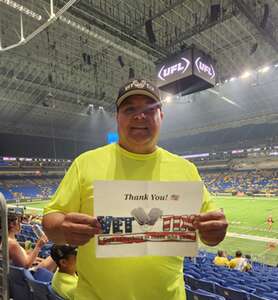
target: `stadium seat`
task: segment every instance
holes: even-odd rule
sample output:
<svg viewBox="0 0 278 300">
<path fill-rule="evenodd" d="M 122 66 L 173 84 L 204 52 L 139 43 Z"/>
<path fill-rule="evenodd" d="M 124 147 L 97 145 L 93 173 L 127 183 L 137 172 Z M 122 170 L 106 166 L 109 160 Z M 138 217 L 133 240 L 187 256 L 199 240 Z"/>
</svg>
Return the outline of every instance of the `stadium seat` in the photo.
<svg viewBox="0 0 278 300">
<path fill-rule="evenodd" d="M 37 268 L 35 272 L 32 272 L 33 278 L 36 280 L 44 282 L 51 282 L 53 275 L 54 274 L 45 268 Z"/>
<path fill-rule="evenodd" d="M 215 287 L 215 292 L 220 295 L 224 297 L 225 297 L 226 300 L 247 300 L 248 298 L 248 293 L 245 291 L 238 289 L 237 289 L 230 287 L 225 287 L 217 285 Z"/>
<path fill-rule="evenodd" d="M 207 273 L 206 271 L 206 275 L 215 277 L 220 279 L 224 278 L 223 277 L 220 273 L 212 271 L 208 271 Z"/>
<path fill-rule="evenodd" d="M 50 282 L 45 282 L 39 281 L 34 279 L 31 273 L 29 271 L 29 275 L 27 272 L 27 281 L 31 288 L 32 288 L 33 294 L 33 299 L 31 300 L 64 300 L 60 297 L 52 290 Z"/>
<path fill-rule="evenodd" d="M 202 279 L 198 279 L 200 280 L 196 280 L 195 285 L 196 289 L 200 289 L 210 292 L 214 293 L 215 291 L 215 284 L 214 282 Z"/>
<path fill-rule="evenodd" d="M 208 276 L 203 279 L 205 279 L 209 281 L 215 282 L 216 283 L 220 285 L 224 285 L 225 284 L 225 280 L 213 277 L 214 276 Z"/>
<path fill-rule="evenodd" d="M 198 273 L 194 271 L 188 270 L 184 273 L 192 276 L 195 278 L 199 278 L 197 279 L 201 278 L 201 275 Z"/>
<path fill-rule="evenodd" d="M 235 279 L 228 278 L 226 279 L 225 280 L 224 286 L 227 287 L 241 283 L 239 281 Z"/>
<path fill-rule="evenodd" d="M 269 281 L 265 283 L 266 285 L 272 289 L 272 291 L 277 291 L 278 293 L 278 282 L 277 284 L 278 279 L 276 277 L 276 282 L 271 282 Z"/>
<path fill-rule="evenodd" d="M 265 293 L 272 292 L 272 289 L 268 286 L 263 284 L 259 284 L 257 283 L 253 285 L 250 285 L 249 283 L 249 287 L 253 288 L 257 289 L 256 290 L 255 294 L 260 295 L 261 295 Z"/>
<path fill-rule="evenodd" d="M 21 267 L 11 266 L 10 265 L 9 280 L 10 297 L 11 297 L 15 300 L 34 300 L 33 295 L 33 294 L 27 280 L 27 275 L 30 275 L 28 274 L 29 272 L 31 277 L 32 276 L 28 269 L 27 270 Z"/>
<path fill-rule="evenodd" d="M 259 296 L 254 294 L 250 294 L 249 296 L 249 300 L 270 300 L 270 298 L 262 297 L 264 296 Z"/>
<path fill-rule="evenodd" d="M 257 290 L 254 288 L 252 288 L 246 285 L 238 284 L 234 284 L 236 285 L 233 285 L 230 287 L 238 289 L 243 290 L 249 293 L 253 293 Z"/>
<path fill-rule="evenodd" d="M 225 300 L 225 298 L 218 295 L 201 290 L 191 291 L 193 290 L 186 290 L 186 292 L 187 300 Z"/>
<path fill-rule="evenodd" d="M 276 293 L 264 293 L 263 296 L 270 299 L 277 300 L 278 300 L 278 294 Z"/>
<path fill-rule="evenodd" d="M 190 274 L 184 274 L 184 281 L 186 285 L 187 283 L 188 287 L 189 285 L 191 289 L 195 290 L 196 288 L 196 278 L 195 278 Z"/>
</svg>

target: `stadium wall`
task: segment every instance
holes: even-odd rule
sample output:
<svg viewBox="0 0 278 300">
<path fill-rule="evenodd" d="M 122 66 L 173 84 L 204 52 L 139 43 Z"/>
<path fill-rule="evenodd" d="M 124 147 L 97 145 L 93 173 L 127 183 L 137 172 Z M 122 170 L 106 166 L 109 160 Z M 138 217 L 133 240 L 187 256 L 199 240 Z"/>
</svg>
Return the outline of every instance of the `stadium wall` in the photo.
<svg viewBox="0 0 278 300">
<path fill-rule="evenodd" d="M 26 157 L 47 158 L 52 158 L 71 159 L 75 157 L 81 153 L 85 151 L 93 149 L 99 146 L 99 144 L 95 144 L 92 137 L 92 143 L 88 143 L 80 141 L 69 140 L 56 138 L 52 138 L 33 136 L 22 135 L 0 134 L 0 156 Z M 103 145 L 106 141 L 100 141 Z"/>
</svg>

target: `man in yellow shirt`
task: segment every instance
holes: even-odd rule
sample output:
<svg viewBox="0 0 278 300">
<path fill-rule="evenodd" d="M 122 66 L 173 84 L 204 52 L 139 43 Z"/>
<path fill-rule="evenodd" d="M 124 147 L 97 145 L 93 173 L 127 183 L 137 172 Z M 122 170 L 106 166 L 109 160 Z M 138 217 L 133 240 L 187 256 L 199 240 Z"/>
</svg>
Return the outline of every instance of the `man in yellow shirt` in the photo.
<svg viewBox="0 0 278 300">
<path fill-rule="evenodd" d="M 231 269 L 235 269 L 241 271 L 245 271 L 245 269 L 247 265 L 247 261 L 243 256 L 242 258 L 242 253 L 239 249 L 235 254 L 235 258 L 231 259 L 229 263 L 229 266 Z"/>
<path fill-rule="evenodd" d="M 43 221 L 44 229 L 50 239 L 57 243 L 67 243 L 79 246 L 77 261 L 77 267 L 79 278 L 75 299 L 80 300 L 123 300 L 181 300 L 185 299 L 183 275 L 183 257 L 166 257 L 150 256 L 126 258 L 96 258 L 94 242 L 94 235 L 100 233 L 100 226 L 94 213 L 94 180 L 133 180 L 156 181 L 201 181 L 200 177 L 196 168 L 193 164 L 157 146 L 158 139 L 163 116 L 158 89 L 152 84 L 145 80 L 134 80 L 121 87 L 116 103 L 119 143 L 105 146 L 82 154 L 75 160 L 62 181 L 51 202 L 45 210 Z M 223 212 L 216 211 L 210 200 L 208 192 L 205 188 L 201 213 L 191 218 L 194 228 L 198 230 L 201 240 L 208 245 L 216 245 L 225 238 L 227 223 Z"/>
<path fill-rule="evenodd" d="M 216 257 L 215 255 L 214 261 L 213 261 L 215 265 L 220 266 L 230 267 L 229 266 L 229 261 L 225 255 L 224 256 L 224 251 L 222 250 L 218 250 L 217 255 Z"/>
</svg>

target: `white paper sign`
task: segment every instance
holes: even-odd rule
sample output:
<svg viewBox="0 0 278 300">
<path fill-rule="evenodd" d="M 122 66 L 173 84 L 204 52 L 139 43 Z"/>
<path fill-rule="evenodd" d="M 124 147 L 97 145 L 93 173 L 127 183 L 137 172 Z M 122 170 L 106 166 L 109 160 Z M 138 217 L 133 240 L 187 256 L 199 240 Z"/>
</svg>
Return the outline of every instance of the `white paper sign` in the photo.
<svg viewBox="0 0 278 300">
<path fill-rule="evenodd" d="M 195 256 L 197 252 L 196 232 L 189 221 L 189 216 L 200 212 L 203 193 L 203 182 L 164 182 L 142 181 L 96 181 L 94 184 L 94 211 L 102 227 L 103 233 L 96 236 L 96 257 L 124 257 L 149 255 L 164 256 Z"/>
</svg>

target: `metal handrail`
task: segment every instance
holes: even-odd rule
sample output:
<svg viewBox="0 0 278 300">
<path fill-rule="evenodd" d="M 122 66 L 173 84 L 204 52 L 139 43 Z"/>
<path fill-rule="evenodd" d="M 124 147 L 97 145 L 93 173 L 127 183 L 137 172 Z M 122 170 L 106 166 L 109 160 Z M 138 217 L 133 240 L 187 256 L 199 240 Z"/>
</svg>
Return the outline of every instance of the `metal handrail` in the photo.
<svg viewBox="0 0 278 300">
<path fill-rule="evenodd" d="M 0 195 L 0 210 L 1 226 L 0 230 L 1 238 L 1 256 L 2 262 L 1 273 L 2 271 L 1 278 L 1 285 L 2 291 L 0 295 L 0 299 L 4 300 L 8 300 L 9 299 L 8 294 L 8 285 L 9 263 L 8 242 L 8 229 L 7 214 L 7 210 L 6 201 L 4 196 L 1 192 Z"/>
</svg>

